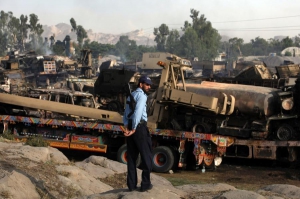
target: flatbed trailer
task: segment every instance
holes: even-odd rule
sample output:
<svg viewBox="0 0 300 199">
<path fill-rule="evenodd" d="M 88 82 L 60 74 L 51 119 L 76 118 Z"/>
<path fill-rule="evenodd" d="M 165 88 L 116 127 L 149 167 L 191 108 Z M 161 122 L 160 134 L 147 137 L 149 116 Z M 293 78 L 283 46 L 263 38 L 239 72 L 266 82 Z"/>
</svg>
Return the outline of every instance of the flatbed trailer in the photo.
<svg viewBox="0 0 300 199">
<path fill-rule="evenodd" d="M 292 141 L 270 140 L 255 140 L 235 139 L 234 143 L 229 147 L 227 149 L 226 153 L 226 157 L 242 158 L 253 159 L 263 159 L 274 160 L 294 162 L 299 161 L 300 147 L 300 141 Z"/>
<path fill-rule="evenodd" d="M 126 163 L 126 140 L 123 134 L 125 130 L 123 125 L 112 124 L 108 123 L 102 123 L 90 121 L 77 121 L 53 119 L 47 119 L 21 116 L 5 115 L 0 115 L 0 121 L 3 123 L 4 131 L 10 130 L 14 135 L 16 140 L 25 142 L 29 137 L 41 135 L 52 147 L 62 149 L 79 150 L 103 153 L 108 153 L 117 152 L 117 159 L 121 162 Z M 153 164 L 155 172 L 166 172 L 174 167 L 186 167 L 187 157 L 191 157 L 191 154 L 195 159 L 196 165 L 202 165 L 208 167 L 212 167 L 221 162 L 215 162 L 215 156 L 222 157 L 226 152 L 226 148 L 233 144 L 235 140 L 231 137 L 210 134 L 164 129 L 150 129 L 153 143 Z M 188 148 L 188 145 L 193 146 Z"/>
</svg>

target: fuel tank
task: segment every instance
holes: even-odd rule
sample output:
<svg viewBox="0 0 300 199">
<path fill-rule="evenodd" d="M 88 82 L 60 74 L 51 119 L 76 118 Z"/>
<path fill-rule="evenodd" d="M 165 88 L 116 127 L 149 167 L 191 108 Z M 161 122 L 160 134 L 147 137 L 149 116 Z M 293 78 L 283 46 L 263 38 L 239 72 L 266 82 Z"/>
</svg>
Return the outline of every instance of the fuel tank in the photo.
<svg viewBox="0 0 300 199">
<path fill-rule="evenodd" d="M 264 116 L 268 117 L 272 115 L 277 113 L 279 109 L 279 98 L 277 94 L 280 90 L 272 88 L 256 86 L 235 84 L 229 84 L 213 82 L 206 81 L 202 81 L 201 84 L 195 84 L 189 83 L 185 84 L 187 91 L 199 94 L 218 98 L 221 102 L 225 96 L 221 93 L 225 93 L 227 96 L 231 95 L 235 97 L 235 108 L 234 106 L 235 113 L 239 113 L 249 115 Z"/>
</svg>

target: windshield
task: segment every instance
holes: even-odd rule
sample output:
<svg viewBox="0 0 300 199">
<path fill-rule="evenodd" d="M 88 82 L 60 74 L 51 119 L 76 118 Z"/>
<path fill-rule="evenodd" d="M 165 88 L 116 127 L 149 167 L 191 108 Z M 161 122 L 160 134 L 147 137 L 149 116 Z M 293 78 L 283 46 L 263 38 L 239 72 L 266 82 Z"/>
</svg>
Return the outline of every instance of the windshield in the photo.
<svg viewBox="0 0 300 199">
<path fill-rule="evenodd" d="M 10 73 L 6 74 L 7 77 L 11 79 L 22 79 L 22 78 L 21 74 L 17 73 Z"/>
</svg>

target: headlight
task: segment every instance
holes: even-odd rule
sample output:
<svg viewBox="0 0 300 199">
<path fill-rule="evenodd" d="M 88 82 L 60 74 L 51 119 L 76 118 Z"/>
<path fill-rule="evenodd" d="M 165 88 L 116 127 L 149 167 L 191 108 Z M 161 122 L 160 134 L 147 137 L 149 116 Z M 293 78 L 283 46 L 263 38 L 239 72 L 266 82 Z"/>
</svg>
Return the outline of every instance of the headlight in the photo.
<svg viewBox="0 0 300 199">
<path fill-rule="evenodd" d="M 292 109 L 294 105 L 294 103 L 293 98 L 286 98 L 288 99 L 284 99 L 282 102 L 282 107 L 284 110 L 288 110 L 287 111 Z"/>
</svg>

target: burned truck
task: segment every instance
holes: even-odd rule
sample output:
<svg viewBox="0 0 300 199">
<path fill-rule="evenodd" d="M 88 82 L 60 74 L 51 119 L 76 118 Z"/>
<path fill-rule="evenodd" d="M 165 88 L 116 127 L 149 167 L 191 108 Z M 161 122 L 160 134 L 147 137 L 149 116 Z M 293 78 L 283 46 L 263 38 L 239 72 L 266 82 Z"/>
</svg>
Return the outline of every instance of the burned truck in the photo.
<svg viewBox="0 0 300 199">
<path fill-rule="evenodd" d="M 299 139 L 299 106 L 295 102 L 299 101 L 299 93 L 300 85 L 297 80 L 295 86 L 282 89 L 244 85 L 227 84 L 214 82 L 190 83 L 185 81 L 183 71 L 191 67 L 190 62 L 175 55 L 163 57 L 157 64 L 163 70 L 157 88 L 152 90 L 149 94 L 147 105 L 149 130 L 152 135 L 153 147 L 153 169 L 158 172 L 165 172 L 172 168 L 176 162 L 181 167 L 186 164 L 187 160 L 194 156 L 195 164 L 209 167 L 220 164 L 220 158 L 226 154 L 227 148 L 241 141 L 245 143 L 255 140 L 260 141 L 254 146 L 266 145 L 275 139 L 271 154 L 279 145 L 289 151 L 292 141 L 294 146 L 300 146 Z M 10 124 L 17 123 L 19 135 L 24 135 L 23 129 L 28 128 L 28 122 L 38 127 L 40 132 L 44 131 L 41 125 L 50 124 L 64 132 L 68 137 L 59 138 L 59 141 L 50 140 L 53 146 L 71 149 L 88 150 L 103 152 L 116 152 L 119 161 L 126 163 L 126 148 L 123 134 L 122 117 L 126 100 L 130 93 L 137 85 L 138 75 L 131 71 L 117 70 L 102 71 L 95 84 L 95 93 L 100 104 L 100 109 L 91 108 L 35 99 L 26 100 L 22 97 L 16 96 L 12 97 L 6 94 L 0 94 L 0 102 L 1 120 L 10 122 Z M 8 107 L 14 107 L 21 104 L 27 107 L 95 119 L 95 123 L 89 123 L 85 121 L 58 120 L 54 118 L 40 118 L 17 117 L 9 115 Z M 85 140 L 96 140 L 92 143 L 77 140 L 85 136 Z M 255 148 L 251 146 L 250 152 Z M 256 149 L 261 150 L 261 146 Z"/>
<path fill-rule="evenodd" d="M 149 119 L 148 125 L 154 128 L 159 128 L 181 130 L 214 134 L 218 134 L 240 138 L 251 138 L 265 140 L 296 140 L 300 139 L 299 128 L 297 105 L 295 99 L 299 94 L 299 82 L 294 86 L 282 87 L 282 89 L 258 86 L 222 83 L 205 81 L 198 83 L 190 83 L 186 82 L 183 74 L 183 70 L 191 66 L 185 62 L 187 65 L 176 63 L 175 59 L 184 60 L 172 55 L 166 62 L 159 62 L 162 72 L 161 78 L 157 89 L 153 90 L 151 95 L 149 95 L 148 113 Z M 135 83 L 139 76 L 132 71 L 112 70 L 103 70 L 95 83 L 95 93 L 100 100 L 100 103 L 109 110 L 121 112 L 124 110 L 124 102 L 126 98 L 125 89 L 131 90 L 135 90 Z M 205 102 L 201 101 L 207 98 Z"/>
</svg>

